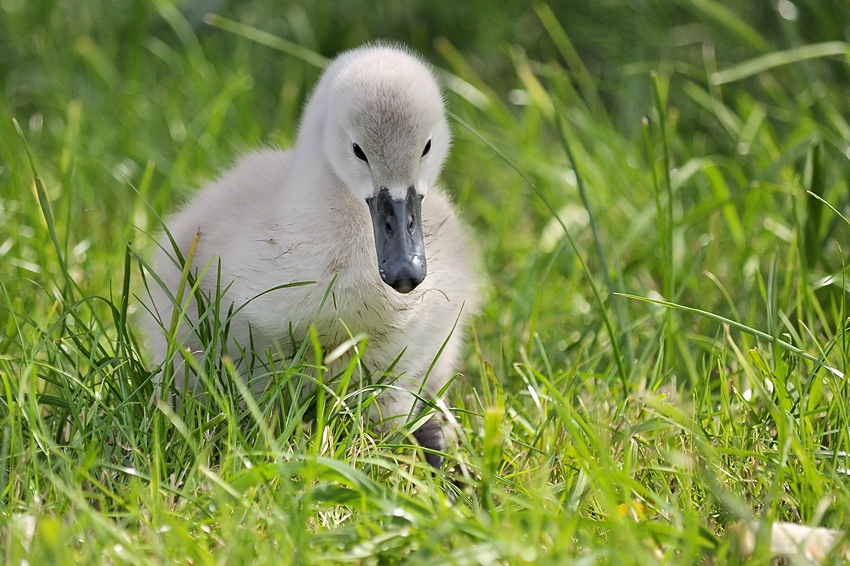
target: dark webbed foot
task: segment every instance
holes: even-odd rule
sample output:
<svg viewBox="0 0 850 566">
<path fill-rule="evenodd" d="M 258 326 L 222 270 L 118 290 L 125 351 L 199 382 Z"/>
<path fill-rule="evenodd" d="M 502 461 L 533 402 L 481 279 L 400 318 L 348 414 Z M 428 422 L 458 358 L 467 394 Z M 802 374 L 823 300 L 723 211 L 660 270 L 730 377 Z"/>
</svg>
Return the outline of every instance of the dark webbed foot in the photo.
<svg viewBox="0 0 850 566">
<path fill-rule="evenodd" d="M 440 422 L 438 418 L 432 417 L 416 430 L 413 434 L 420 446 L 429 450 L 424 451 L 426 461 L 437 470 L 441 469 L 443 461 L 443 457 L 430 451 L 431 450 L 441 452 L 445 451 L 445 436 Z M 424 405 L 420 401 L 420 406 Z"/>
</svg>

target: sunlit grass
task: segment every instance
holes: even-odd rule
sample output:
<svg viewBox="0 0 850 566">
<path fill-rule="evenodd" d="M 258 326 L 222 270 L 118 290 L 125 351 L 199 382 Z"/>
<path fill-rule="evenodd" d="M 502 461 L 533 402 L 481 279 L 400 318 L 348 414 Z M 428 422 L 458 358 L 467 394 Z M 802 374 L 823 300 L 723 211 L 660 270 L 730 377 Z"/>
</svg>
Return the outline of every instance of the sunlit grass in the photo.
<svg viewBox="0 0 850 566">
<path fill-rule="evenodd" d="M 322 58 L 311 41 L 310 19 L 288 12 L 288 42 L 277 41 L 278 23 L 249 3 L 208 27 L 161 2 L 131 17 L 116 9 L 75 14 L 41 7 L 2 11 L 19 66 L 5 68 L 0 111 L 0 534 L 7 563 L 53 563 L 561 563 L 575 559 L 615 564 L 726 563 L 740 550 L 726 532 L 740 520 L 846 527 L 850 510 L 847 476 L 850 433 L 846 244 L 848 236 L 846 62 L 836 38 L 760 32 L 744 16 L 709 2 L 695 1 L 664 15 L 698 33 L 703 48 L 672 50 L 656 60 L 630 56 L 626 47 L 604 74 L 583 59 L 581 36 L 557 7 L 537 6 L 526 14 L 539 34 L 532 46 L 493 45 L 487 61 L 442 36 L 424 44 L 446 83 L 455 143 L 443 179 L 476 233 L 488 275 L 487 301 L 473 328 L 463 370 L 447 396 L 453 437 L 443 474 L 432 474 L 405 428 L 378 435 L 365 417 L 373 390 L 357 391 L 325 375 L 315 396 L 299 399 L 326 354 L 307 342 L 292 361 L 269 369 L 274 387 L 255 399 L 226 361 L 203 360 L 209 395 L 172 405 L 157 398 L 135 319 L 145 284 L 141 275 L 165 215 L 240 153 L 263 144 L 288 145 Z M 683 31 L 648 9 L 635 17 L 650 54 Z M 753 564 L 768 560 L 767 538 L 759 537 Z M 846 6 L 829 18 L 847 21 Z"/>
</svg>

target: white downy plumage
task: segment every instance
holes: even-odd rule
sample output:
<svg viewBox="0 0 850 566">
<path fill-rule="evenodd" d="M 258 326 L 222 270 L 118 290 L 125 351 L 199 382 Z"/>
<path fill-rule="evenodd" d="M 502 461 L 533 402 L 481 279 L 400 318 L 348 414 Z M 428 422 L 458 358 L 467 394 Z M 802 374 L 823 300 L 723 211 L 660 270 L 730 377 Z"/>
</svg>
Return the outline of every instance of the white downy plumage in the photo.
<svg viewBox="0 0 850 566">
<path fill-rule="evenodd" d="M 451 144 L 442 95 L 430 68 L 408 50 L 390 45 L 370 45 L 341 54 L 325 71 L 306 108 L 294 147 L 288 151 L 262 150 L 243 157 L 230 171 L 198 193 L 191 202 L 165 224 L 184 258 L 196 234 L 200 234 L 191 272 L 206 273 L 199 283 L 204 295 L 215 296 L 220 263 L 221 313 L 240 309 L 230 322 L 229 353 L 244 368 L 249 362 L 238 355 L 252 346 L 260 361 L 270 349 L 284 356 L 291 352 L 291 337 L 304 341 L 313 324 L 327 353 L 354 335 L 365 332 L 370 338 L 362 358 L 363 367 L 379 376 L 402 354 L 393 371 L 395 382 L 377 397 L 381 420 L 414 415 L 421 407 L 416 396 L 435 399 L 455 370 L 469 318 L 481 303 L 474 256 L 466 231 L 436 180 Z M 156 363 L 163 362 L 167 352 L 165 333 L 171 320 L 182 268 L 167 237 L 163 237 L 152 264 L 165 289 L 150 281 L 147 323 L 149 346 Z M 196 353 L 201 347 L 195 328 L 199 310 L 192 301 L 176 336 L 183 346 Z M 431 419 L 415 435 L 422 445 L 438 450 L 444 447 L 440 425 Z M 327 375 L 335 375 L 346 367 L 351 358 L 345 356 L 329 365 Z M 265 292 L 285 284 L 304 281 L 316 283 Z M 261 392 L 267 382 L 251 380 L 253 392 Z M 175 373 L 178 386 L 186 373 L 180 368 Z M 330 288 L 331 297 L 321 306 Z M 441 459 L 428 457 L 437 466 Z"/>
</svg>

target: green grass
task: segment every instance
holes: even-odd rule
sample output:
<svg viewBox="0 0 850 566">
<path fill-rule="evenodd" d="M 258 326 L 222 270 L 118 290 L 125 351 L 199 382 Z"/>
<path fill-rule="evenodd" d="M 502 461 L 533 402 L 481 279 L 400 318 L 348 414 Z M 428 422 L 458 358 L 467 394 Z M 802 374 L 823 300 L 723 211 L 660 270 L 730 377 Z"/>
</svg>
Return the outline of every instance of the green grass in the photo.
<svg viewBox="0 0 850 566">
<path fill-rule="evenodd" d="M 740 520 L 758 521 L 763 536 L 774 520 L 846 529 L 850 521 L 847 453 L 850 439 L 847 247 L 850 213 L 847 37 L 850 9 L 842 2 L 799 1 L 796 20 L 783 19 L 773 2 L 741 9 L 738 4 L 692 0 L 673 3 L 623 2 L 597 8 L 456 6 L 482 18 L 465 24 L 451 9 L 422 3 L 375 9 L 343 2 L 335 13 L 319 7 L 270 8 L 247 2 L 221 8 L 224 18 L 202 23 L 203 2 L 189 2 L 184 14 L 169 4 L 0 2 L 0 371 L 0 550 L 6 563 L 246 563 L 475 564 L 508 563 L 712 564 L 737 560 L 737 547 L 727 530 Z M 185 400 L 178 412 L 156 401 L 136 322 L 142 267 L 165 215 L 244 151 L 263 144 L 291 144 L 303 100 L 318 76 L 321 58 L 380 35 L 406 40 L 433 60 L 443 76 L 453 117 L 454 148 L 443 178 L 477 236 L 489 278 L 486 305 L 474 325 L 463 370 L 446 398 L 457 421 L 444 475 L 432 475 L 404 429 L 380 436 L 361 415 L 371 396 L 331 379 L 307 402 L 289 402 L 325 355 L 308 342 L 292 364 L 273 370 L 282 391 L 252 401 L 238 379 L 209 381 L 212 394 L 202 403 Z M 768 563 L 767 539 L 761 535 L 752 564 Z"/>
</svg>

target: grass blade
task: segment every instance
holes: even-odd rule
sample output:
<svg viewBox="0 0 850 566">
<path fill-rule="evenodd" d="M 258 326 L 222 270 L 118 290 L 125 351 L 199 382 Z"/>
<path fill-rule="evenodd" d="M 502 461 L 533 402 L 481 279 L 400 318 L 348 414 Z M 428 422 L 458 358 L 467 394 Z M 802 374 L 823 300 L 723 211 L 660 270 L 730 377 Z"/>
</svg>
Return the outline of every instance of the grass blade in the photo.
<svg viewBox="0 0 850 566">
<path fill-rule="evenodd" d="M 711 82 L 716 85 L 727 84 L 747 78 L 777 67 L 819 58 L 839 56 L 847 56 L 850 52 L 850 44 L 843 42 L 827 42 L 816 44 L 808 45 L 771 53 L 755 58 L 714 73 L 710 77 Z"/>
</svg>

